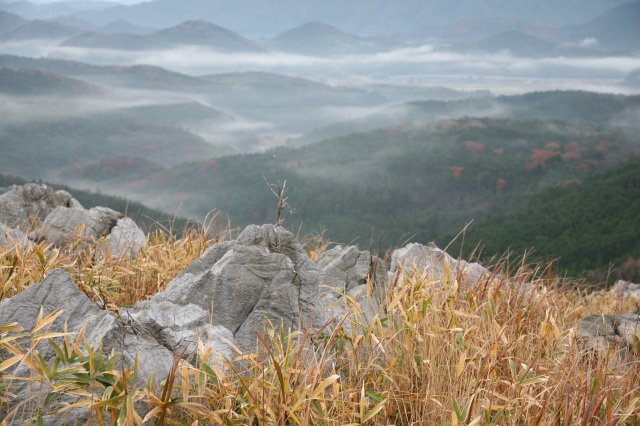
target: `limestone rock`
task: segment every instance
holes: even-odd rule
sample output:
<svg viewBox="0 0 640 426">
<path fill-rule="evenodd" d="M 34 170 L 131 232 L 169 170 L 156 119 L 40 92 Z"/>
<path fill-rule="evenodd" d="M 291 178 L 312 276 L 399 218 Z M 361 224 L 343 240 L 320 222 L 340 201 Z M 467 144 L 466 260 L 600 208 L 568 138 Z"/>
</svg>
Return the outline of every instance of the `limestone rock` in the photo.
<svg viewBox="0 0 640 426">
<path fill-rule="evenodd" d="M 636 344 L 637 337 L 640 330 L 640 316 L 636 313 L 631 314 L 611 315 L 593 315 L 580 320 L 575 327 L 576 331 L 576 335 L 585 348 L 601 355 L 605 354 L 612 348 L 618 352 L 621 358 L 626 358 L 627 355 L 634 356 L 633 348 Z"/>
<path fill-rule="evenodd" d="M 39 228 L 29 234 L 30 238 L 37 241 L 43 240 L 57 247 L 64 247 L 77 242 L 71 240 L 77 236 L 80 239 L 79 244 L 80 248 L 86 247 L 86 244 L 96 240 L 103 236 L 107 235 L 123 215 L 108 208 L 102 207 L 93 208 L 89 210 L 64 207 L 56 207 L 46 218 Z M 81 228 L 82 232 L 78 233 Z"/>
<path fill-rule="evenodd" d="M 5 226 L 0 223 L 0 251 L 5 248 L 12 251 L 18 246 L 30 248 L 33 245 L 26 235 L 19 230 L 11 229 Z"/>
<path fill-rule="evenodd" d="M 146 334 L 136 331 L 132 324 L 125 324 L 112 312 L 102 309 L 81 292 L 68 274 L 61 270 L 55 270 L 50 272 L 43 282 L 31 286 L 23 292 L 0 303 L 0 324 L 17 323 L 28 333 L 34 328 L 41 307 L 45 315 L 59 309 L 64 311 L 53 323 L 49 331 L 54 332 L 63 332 L 65 323 L 69 332 L 76 333 L 85 326 L 85 338 L 90 345 L 96 349 L 102 343 L 105 355 L 114 350 L 122 355 L 122 361 L 125 367 L 132 367 L 137 355 L 140 355 L 138 386 L 143 386 L 150 374 L 155 373 L 156 383 L 166 377 L 174 361 L 173 354 Z M 21 407 L 16 415 L 18 419 L 28 419 L 33 413 L 29 412 L 39 404 L 20 404 L 28 397 L 33 399 L 34 393 L 24 385 L 15 392 L 16 398 L 11 403 L 11 407 Z M 43 343 L 38 349 L 40 354 L 49 365 L 56 355 L 52 347 L 47 343 Z M 19 364 L 12 374 L 28 378 L 29 372 L 25 364 Z M 43 399 L 46 395 L 46 388 L 40 392 L 36 392 L 35 397 Z M 53 416 L 48 419 L 53 425 L 58 417 Z M 23 339 L 23 346 L 28 348 L 28 340 Z"/>
<path fill-rule="evenodd" d="M 119 258 L 127 256 L 137 257 L 140 250 L 146 246 L 146 236 L 131 218 L 125 217 L 117 220 L 116 224 L 110 231 L 107 241 L 110 255 Z"/>
<path fill-rule="evenodd" d="M 640 284 L 633 283 L 623 280 L 618 280 L 615 284 L 613 288 L 617 296 L 625 299 L 630 297 L 640 299 Z"/>
<path fill-rule="evenodd" d="M 495 275 L 478 263 L 469 263 L 463 260 L 458 261 L 432 243 L 425 246 L 421 244 L 413 243 L 396 250 L 392 253 L 389 280 L 403 279 L 406 273 L 410 278 L 415 273 L 425 276 L 428 279 L 433 279 L 442 282 L 445 276 L 445 271 L 449 271 L 449 279 L 459 279 L 460 284 L 473 285 L 490 278 Z"/>
<path fill-rule="evenodd" d="M 317 264 L 321 271 L 320 306 L 325 313 L 327 324 L 327 331 L 332 330 L 353 307 L 349 305 L 349 301 L 343 296 L 346 295 L 356 302 L 367 320 L 371 320 L 378 312 L 388 289 L 387 272 L 386 264 L 381 260 L 367 251 L 360 251 L 356 246 L 337 246 L 321 254 L 317 260 Z M 372 284 L 370 293 L 368 283 Z M 349 327 L 348 322 L 345 326 Z"/>
<path fill-rule="evenodd" d="M 30 183 L 23 186 L 16 186 L 0 196 L 0 223 L 3 223 L 11 228 L 18 229 L 24 232 L 40 224 L 56 207 L 81 208 L 80 203 L 76 200 L 66 191 L 55 191 L 50 187 L 43 184 Z"/>
<path fill-rule="evenodd" d="M 174 327 L 170 333 L 201 337 L 207 325 L 222 327 L 231 333 L 233 340 L 227 339 L 244 351 L 251 352 L 256 351 L 256 333 L 261 333 L 268 321 L 277 326 L 282 325 L 287 329 L 296 329 L 314 325 L 324 318 L 321 312 L 317 312 L 319 271 L 315 263 L 309 260 L 302 246 L 289 231 L 271 225 L 257 226 L 253 225 L 246 228 L 235 241 L 218 244 L 212 247 L 167 286 L 165 291 L 156 295 L 149 301 L 140 303 L 130 310 L 131 316 L 152 330 L 167 329 L 158 319 L 167 302 L 177 305 L 174 309 L 191 305 L 200 308 L 206 315 L 189 324 L 190 332 Z M 225 336 L 225 331 L 218 328 L 219 335 Z"/>
</svg>

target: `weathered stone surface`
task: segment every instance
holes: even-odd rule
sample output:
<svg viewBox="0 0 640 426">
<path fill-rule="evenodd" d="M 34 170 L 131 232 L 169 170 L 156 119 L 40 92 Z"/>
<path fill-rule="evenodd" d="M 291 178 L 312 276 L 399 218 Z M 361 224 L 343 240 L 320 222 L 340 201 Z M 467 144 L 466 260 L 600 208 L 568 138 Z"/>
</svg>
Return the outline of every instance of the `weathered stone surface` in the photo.
<svg viewBox="0 0 640 426">
<path fill-rule="evenodd" d="M 25 234 L 18 230 L 12 229 L 0 224 L 0 249 L 5 248 L 9 250 L 14 250 L 17 246 L 26 247 L 28 248 L 32 246 L 31 242 Z"/>
<path fill-rule="evenodd" d="M 140 250 L 146 246 L 146 236 L 131 218 L 125 217 L 117 220 L 116 224 L 111 230 L 107 239 L 108 246 L 110 255 L 119 258 L 127 256 L 137 257 Z"/>
<path fill-rule="evenodd" d="M 225 359 L 230 359 L 234 352 L 228 342 L 234 342 L 233 333 L 222 326 L 211 325 L 208 312 L 193 304 L 189 304 L 181 306 L 167 301 L 155 303 L 143 303 L 138 305 L 137 309 L 124 310 L 128 316 L 147 332 L 155 337 L 161 344 L 175 353 L 186 354 L 187 358 L 196 352 L 198 339 L 215 350 L 209 362 L 215 362 L 219 364 Z"/>
<path fill-rule="evenodd" d="M 62 308 L 63 312 L 50 327 L 50 332 L 63 332 L 65 323 L 69 332 L 76 333 L 85 326 L 85 338 L 90 345 L 95 348 L 102 344 L 106 355 L 113 350 L 122 354 L 122 361 L 125 367 L 132 367 L 139 353 L 139 386 L 143 386 L 148 376 L 154 371 L 157 383 L 167 376 L 174 361 L 173 354 L 146 334 L 134 330 L 133 324 L 126 324 L 121 321 L 110 311 L 102 309 L 81 292 L 68 274 L 61 270 L 51 271 L 43 282 L 33 285 L 23 292 L 12 298 L 0 303 L 0 324 L 17 323 L 28 332 L 34 329 L 41 307 L 45 315 Z M 24 386 L 16 392 L 17 398 L 11 403 L 13 407 L 23 407 L 17 415 L 19 419 L 28 418 L 31 414 L 30 410 L 39 405 L 31 403 L 20 405 L 27 398 L 46 398 L 46 392 L 32 392 Z M 55 351 L 47 342 L 38 348 L 40 354 L 49 365 L 55 356 Z M 13 373 L 20 376 L 28 376 L 28 367 L 21 363 Z M 57 417 L 48 418 L 54 424 Z M 22 343 L 28 347 L 28 340 Z"/>
<path fill-rule="evenodd" d="M 478 263 L 469 263 L 463 260 L 458 261 L 432 243 L 430 243 L 426 246 L 416 243 L 412 243 L 393 252 L 391 258 L 391 264 L 389 276 L 390 280 L 403 279 L 405 275 L 412 276 L 416 273 L 430 279 L 441 281 L 445 278 L 445 271 L 449 271 L 449 279 L 459 279 L 460 284 L 473 285 L 494 276 L 492 273 Z"/>
<path fill-rule="evenodd" d="M 386 265 L 379 259 L 367 251 L 361 251 L 355 246 L 336 246 L 322 254 L 317 260 L 317 264 L 321 271 L 321 277 L 323 285 L 344 293 L 349 291 L 354 288 L 366 284 L 370 278 L 374 287 L 386 287 L 387 275 Z"/>
<path fill-rule="evenodd" d="M 576 335 L 585 348 L 601 355 L 605 354 L 611 349 L 618 351 L 621 358 L 625 358 L 629 355 L 634 356 L 633 347 L 635 346 L 637 337 L 640 330 L 640 316 L 636 313 L 631 314 L 611 315 L 593 315 L 580 320 L 575 327 L 576 331 Z"/>
<path fill-rule="evenodd" d="M 206 318 L 192 324 L 189 328 L 201 330 L 203 323 L 223 327 L 233 335 L 233 343 L 245 352 L 256 350 L 256 333 L 262 332 L 267 321 L 277 325 L 281 324 L 288 329 L 296 329 L 311 326 L 322 321 L 323 313 L 317 311 L 319 271 L 315 263 L 309 260 L 303 248 L 290 232 L 271 225 L 257 226 L 253 225 L 246 228 L 235 241 L 215 245 L 168 285 L 165 291 L 156 295 L 149 301 L 138 304 L 130 311 L 132 316 L 152 330 L 164 327 L 157 319 L 164 303 L 169 302 L 181 307 L 192 305 L 207 313 Z M 197 336 L 199 331 L 182 331 L 190 336 Z M 173 329 L 171 333 L 180 334 L 179 329 Z"/>
<path fill-rule="evenodd" d="M 352 313 L 356 307 L 352 305 L 349 299 L 354 300 L 366 320 L 371 320 L 379 311 L 388 289 L 387 270 L 385 263 L 367 251 L 360 251 L 356 246 L 336 246 L 322 254 L 317 260 L 321 273 L 320 301 L 319 305 L 325 317 L 326 331 L 330 331 L 341 322 L 344 317 Z M 347 322 L 342 324 L 348 329 L 351 325 Z"/>
<path fill-rule="evenodd" d="M 89 210 L 64 207 L 56 207 L 45 219 L 41 226 L 30 234 L 29 237 L 34 240 L 39 241 L 43 240 L 58 247 L 62 247 L 77 243 L 70 240 L 75 237 L 79 238 L 78 245 L 81 248 L 86 247 L 86 244 L 96 240 L 108 234 L 118 221 L 123 215 L 108 208 L 102 207 L 93 208 Z M 82 232 L 78 233 L 81 228 Z"/>
<path fill-rule="evenodd" d="M 40 224 L 56 207 L 81 208 L 80 203 L 76 200 L 66 191 L 54 191 L 51 187 L 41 184 L 30 183 L 23 186 L 16 186 L 0 196 L 0 222 L 11 228 L 27 231 Z"/>
<path fill-rule="evenodd" d="M 625 299 L 630 297 L 633 298 L 640 299 L 640 284 L 633 283 L 623 280 L 618 280 L 615 284 L 613 288 L 617 296 Z"/>
</svg>

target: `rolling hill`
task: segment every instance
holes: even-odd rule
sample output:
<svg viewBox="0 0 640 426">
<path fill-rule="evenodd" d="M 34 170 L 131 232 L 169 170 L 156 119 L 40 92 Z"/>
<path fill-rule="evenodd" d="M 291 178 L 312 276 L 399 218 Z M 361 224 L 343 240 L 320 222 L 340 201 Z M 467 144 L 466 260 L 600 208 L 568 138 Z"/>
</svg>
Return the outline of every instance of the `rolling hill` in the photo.
<svg viewBox="0 0 640 426">
<path fill-rule="evenodd" d="M 172 210 L 178 202 L 191 210 L 187 213 L 203 216 L 213 209 L 221 209 L 239 226 L 254 222 L 275 222 L 276 202 L 265 183 L 265 178 L 273 184 L 286 179 L 290 204 L 297 212 L 287 218 L 292 227 L 303 226 L 303 232 L 327 228 L 329 238 L 345 243 L 357 238 L 368 242 L 372 228 L 384 232 L 386 246 L 401 244 L 408 229 L 416 233 L 415 240 L 423 242 L 461 230 L 468 221 L 480 219 L 488 213 L 520 206 L 533 195 L 551 186 L 584 179 L 593 173 L 621 163 L 639 149 L 640 145 L 633 135 L 591 126 L 549 122 L 495 119 L 466 118 L 447 120 L 424 126 L 414 126 L 408 123 L 312 144 L 298 149 L 280 148 L 261 154 L 241 155 L 182 165 L 132 184 L 139 199 L 149 198 L 166 200 L 159 207 Z"/>
<path fill-rule="evenodd" d="M 34 20 L 28 22 L 17 28 L 4 34 L 0 38 L 0 40 L 7 41 L 19 41 L 39 39 L 54 40 L 63 40 L 83 32 L 82 29 L 63 24 L 54 21 Z"/>
<path fill-rule="evenodd" d="M 549 56 L 555 53 L 556 43 L 543 40 L 537 37 L 512 30 L 493 35 L 489 37 L 475 42 L 462 44 L 461 46 L 463 51 L 470 51 L 490 53 L 508 52 L 513 55 L 521 57 L 531 57 L 536 58 Z"/>
<path fill-rule="evenodd" d="M 0 11 L 0 35 L 10 32 L 14 30 L 27 23 L 28 21 L 17 15 L 8 12 Z"/>
<path fill-rule="evenodd" d="M 334 27 L 318 22 L 310 22 L 280 34 L 266 44 L 270 49 L 311 56 L 334 56 L 338 55 L 372 53 L 397 48 L 400 44 L 367 38 L 344 32 Z"/>
<path fill-rule="evenodd" d="M 231 31 L 208 22 L 192 20 L 184 22 L 177 26 L 147 34 L 111 33 L 92 32 L 81 34 L 65 41 L 62 45 L 78 47 L 129 50 L 139 50 L 168 49 L 186 45 L 207 47 L 216 50 L 228 52 L 257 52 L 262 50 L 257 44 Z"/>
<path fill-rule="evenodd" d="M 453 242 L 451 249 L 468 255 L 477 247 L 481 248 L 485 259 L 511 252 L 515 257 L 534 250 L 529 257 L 529 261 L 539 260 L 544 263 L 554 259 L 559 273 L 577 276 L 591 270 L 600 280 L 608 280 L 611 285 L 618 277 L 615 273 L 607 277 L 609 265 L 621 265 L 629 259 L 640 259 L 640 217 L 637 213 L 640 209 L 640 159 L 606 170 L 591 177 L 563 187 L 558 187 L 543 191 L 535 196 L 523 208 L 494 214 L 471 225 L 465 235 L 463 248 L 460 241 Z M 638 276 L 624 278 L 637 280 Z"/>
<path fill-rule="evenodd" d="M 30 96 L 65 95 L 66 96 L 84 96 L 91 95 L 98 96 L 104 93 L 103 89 L 80 80 L 68 78 L 56 73 L 32 69 L 26 69 L 14 70 L 6 68 L 0 68 L 0 93 L 9 95 Z"/>
</svg>

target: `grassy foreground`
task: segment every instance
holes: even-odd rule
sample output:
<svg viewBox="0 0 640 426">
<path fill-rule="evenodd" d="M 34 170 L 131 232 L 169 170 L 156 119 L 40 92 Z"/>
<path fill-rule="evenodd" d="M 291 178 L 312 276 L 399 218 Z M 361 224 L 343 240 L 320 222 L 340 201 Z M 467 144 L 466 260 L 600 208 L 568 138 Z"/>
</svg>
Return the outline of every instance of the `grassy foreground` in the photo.
<svg viewBox="0 0 640 426">
<path fill-rule="evenodd" d="M 485 424 L 640 425 L 640 362 L 617 362 L 615 353 L 595 358 L 583 352 L 570 327 L 588 314 L 632 311 L 632 301 L 625 307 L 610 292 L 581 292 L 576 285 L 522 265 L 496 264 L 493 269 L 503 271 L 510 281 L 532 282 L 538 291 L 522 293 L 503 280 L 481 283 L 471 288 L 460 287 L 453 276 L 445 276 L 440 287 L 437 277 L 422 276 L 400 280 L 390 289 L 385 309 L 373 322 L 365 323 L 357 313 L 343 321 L 353 326 L 340 328 L 330 335 L 313 337 L 303 332 L 287 333 L 276 328 L 268 330 L 260 338 L 266 356 L 243 354 L 223 365 L 207 362 L 210 355 L 202 345 L 199 360 L 191 365 L 177 361 L 162 390 L 133 386 L 137 371 L 123 369 L 116 354 L 103 353 L 102 349 L 85 347 L 82 335 L 51 335 L 47 329 L 57 315 L 41 316 L 35 330 L 21 330 L 13 324 L 0 325 L 0 413 L 7 413 L 1 424 L 26 424 L 13 414 L 11 386 L 21 379 L 49 384 L 53 390 L 43 398 L 42 415 L 66 411 L 74 407 L 91 407 L 93 420 L 100 424 L 211 425 L 295 425 L 396 424 L 481 425 Z M 90 299 L 104 301 L 113 312 L 163 290 L 166 284 L 213 243 L 229 236 L 228 232 L 195 231 L 180 239 L 157 234 L 149 238 L 148 246 L 137 260 L 103 261 L 93 253 L 73 255 L 39 245 L 33 250 L 0 248 L 0 300 L 7 299 L 40 280 L 53 268 L 66 269 Z M 37 347 L 46 340 L 57 346 L 57 360 L 47 365 L 39 358 Z M 320 238 L 305 241 L 312 259 L 327 246 Z M 22 363 L 31 371 L 31 378 L 11 377 L 10 369 Z M 76 395 L 78 401 L 70 405 L 59 402 L 59 394 Z M 29 336 L 30 346 L 17 344 L 18 336 Z M 152 407 L 151 411 L 140 410 L 142 400 Z"/>
</svg>

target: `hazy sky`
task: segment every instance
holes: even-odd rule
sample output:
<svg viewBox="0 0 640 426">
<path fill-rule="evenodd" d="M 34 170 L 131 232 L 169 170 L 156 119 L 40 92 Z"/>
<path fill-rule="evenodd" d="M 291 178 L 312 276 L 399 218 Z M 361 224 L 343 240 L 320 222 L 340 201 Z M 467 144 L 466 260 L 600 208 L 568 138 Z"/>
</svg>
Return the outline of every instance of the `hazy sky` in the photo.
<svg viewBox="0 0 640 426">
<path fill-rule="evenodd" d="M 144 0 L 85 0 L 88 1 L 105 1 L 124 4 L 133 4 L 142 2 Z M 27 0 L 30 2 L 36 4 L 46 4 L 53 3 L 61 1 L 65 1 L 63 0 Z M 3 2 L 8 3 L 9 3 L 15 0 L 2 0 Z"/>
</svg>

